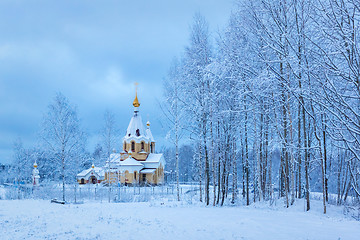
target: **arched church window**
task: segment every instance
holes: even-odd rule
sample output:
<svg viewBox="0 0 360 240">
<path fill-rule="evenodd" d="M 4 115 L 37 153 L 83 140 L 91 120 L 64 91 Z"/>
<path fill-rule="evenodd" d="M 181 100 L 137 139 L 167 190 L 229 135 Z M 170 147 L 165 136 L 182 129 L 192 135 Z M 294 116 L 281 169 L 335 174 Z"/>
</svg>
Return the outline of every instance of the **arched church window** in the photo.
<svg viewBox="0 0 360 240">
<path fill-rule="evenodd" d="M 134 152 L 135 152 L 135 142 L 131 142 L 131 151 Z"/>
<path fill-rule="evenodd" d="M 141 142 L 141 150 L 144 150 L 144 142 Z"/>
<path fill-rule="evenodd" d="M 150 152 L 153 153 L 153 146 L 154 145 L 150 144 Z"/>
<path fill-rule="evenodd" d="M 136 136 L 140 136 L 140 132 L 138 128 L 136 131 Z"/>
</svg>

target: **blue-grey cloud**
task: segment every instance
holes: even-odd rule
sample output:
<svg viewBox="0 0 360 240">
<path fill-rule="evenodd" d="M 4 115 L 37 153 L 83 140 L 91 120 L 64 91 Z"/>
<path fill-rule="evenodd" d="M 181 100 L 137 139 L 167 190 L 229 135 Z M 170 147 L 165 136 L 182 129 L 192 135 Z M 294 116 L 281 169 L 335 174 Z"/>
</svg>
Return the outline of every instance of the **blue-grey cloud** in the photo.
<svg viewBox="0 0 360 240">
<path fill-rule="evenodd" d="M 162 91 L 162 80 L 174 55 L 179 55 L 187 44 L 189 36 L 189 28 L 195 12 L 199 11 L 207 18 L 213 31 L 225 24 L 232 7 L 232 0 L 193 0 L 171 1 L 166 0 L 112 1 L 33 1 L 5 0 L 0 2 L 0 162 L 10 162 L 12 141 L 20 135 L 26 147 L 30 147 L 36 144 L 36 135 L 47 107 L 56 92 L 61 92 L 69 98 L 70 102 L 77 105 L 83 126 L 90 134 L 89 142 L 93 145 L 102 126 L 103 114 L 106 109 L 112 110 L 116 115 L 119 128 L 125 130 L 132 114 L 132 102 L 134 95 L 134 82 L 139 82 L 139 98 L 141 102 L 141 112 L 143 119 L 152 121 L 153 136 L 161 142 L 164 134 L 158 120 L 160 113 L 157 104 L 157 99 L 161 99 Z"/>
</svg>

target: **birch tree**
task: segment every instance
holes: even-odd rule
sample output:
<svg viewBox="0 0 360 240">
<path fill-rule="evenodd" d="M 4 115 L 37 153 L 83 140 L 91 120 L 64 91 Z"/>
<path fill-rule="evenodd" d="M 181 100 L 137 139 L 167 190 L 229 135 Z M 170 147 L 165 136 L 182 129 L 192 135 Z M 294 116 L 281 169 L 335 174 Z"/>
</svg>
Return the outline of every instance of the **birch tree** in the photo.
<svg viewBox="0 0 360 240">
<path fill-rule="evenodd" d="M 181 94 L 181 74 L 180 70 L 181 66 L 177 59 L 174 59 L 171 67 L 169 71 L 168 76 L 164 84 L 166 102 L 162 106 L 162 110 L 166 118 L 168 125 L 170 129 L 167 135 L 167 139 L 169 139 L 174 143 L 175 147 L 176 176 L 177 200 L 180 201 L 179 176 L 180 178 L 179 163 L 179 142 L 183 135 L 183 129 L 181 123 L 185 122 L 183 118 L 184 114 L 184 111 L 182 111 L 183 105 L 184 107 L 183 99 L 180 94 Z"/>
<path fill-rule="evenodd" d="M 65 201 L 65 183 L 73 179 L 81 164 L 83 158 L 85 141 L 85 133 L 81 130 L 76 108 L 70 104 L 66 97 L 62 93 L 57 93 L 51 104 L 49 104 L 47 114 L 45 114 L 42 126 L 41 138 L 48 155 L 53 159 L 53 164 L 55 164 L 58 171 L 60 172 L 62 181 L 62 200 Z"/>
</svg>

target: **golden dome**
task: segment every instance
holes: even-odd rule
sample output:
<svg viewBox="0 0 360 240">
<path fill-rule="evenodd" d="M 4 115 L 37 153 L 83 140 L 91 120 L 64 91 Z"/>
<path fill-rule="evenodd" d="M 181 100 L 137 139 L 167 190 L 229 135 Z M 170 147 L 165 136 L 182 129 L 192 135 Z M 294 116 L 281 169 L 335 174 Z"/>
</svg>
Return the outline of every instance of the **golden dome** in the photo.
<svg viewBox="0 0 360 240">
<path fill-rule="evenodd" d="M 139 107 L 140 105 L 140 104 L 137 97 L 137 89 L 138 83 L 137 82 L 134 84 L 136 89 L 136 94 L 135 98 L 133 102 L 133 106 L 135 107 Z"/>
<path fill-rule="evenodd" d="M 139 100 L 138 102 L 137 93 L 136 96 L 133 102 L 133 106 L 135 107 L 139 107 L 140 105 Z"/>
<path fill-rule="evenodd" d="M 35 161 L 34 165 L 34 168 L 37 168 L 37 163 Z"/>
</svg>

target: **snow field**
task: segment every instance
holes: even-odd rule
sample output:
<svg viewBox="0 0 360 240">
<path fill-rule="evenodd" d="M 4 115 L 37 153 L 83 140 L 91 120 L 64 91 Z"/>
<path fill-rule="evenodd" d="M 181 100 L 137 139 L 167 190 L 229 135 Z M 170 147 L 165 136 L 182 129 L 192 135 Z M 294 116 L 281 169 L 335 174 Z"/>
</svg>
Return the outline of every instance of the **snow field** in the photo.
<svg viewBox="0 0 360 240">
<path fill-rule="evenodd" d="M 313 201 L 313 211 L 303 213 L 301 200 L 296 205 L 289 209 L 283 208 L 279 202 L 270 208 L 266 203 L 260 203 L 247 207 L 243 206 L 229 207 L 206 207 L 199 205 L 187 205 L 182 202 L 170 202 L 158 200 L 144 203 L 111 203 L 90 201 L 83 204 L 53 204 L 46 200 L 1 200 L 0 205 L 0 239 L 4 240 L 11 239 L 312 239 L 316 240 L 325 239 L 359 240 L 360 236 L 360 222 L 342 217 L 341 207 L 329 206 L 329 215 L 320 214 L 321 202 Z"/>
</svg>

